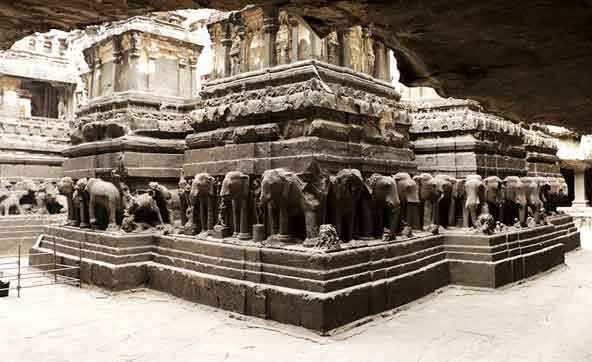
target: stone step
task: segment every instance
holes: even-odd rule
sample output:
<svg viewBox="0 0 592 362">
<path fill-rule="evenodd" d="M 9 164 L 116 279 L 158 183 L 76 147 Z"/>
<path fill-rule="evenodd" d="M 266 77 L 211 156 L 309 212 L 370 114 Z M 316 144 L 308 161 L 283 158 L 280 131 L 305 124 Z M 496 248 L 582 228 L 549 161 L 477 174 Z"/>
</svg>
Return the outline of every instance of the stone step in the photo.
<svg viewBox="0 0 592 362">
<path fill-rule="evenodd" d="M 12 216 L 6 217 L 0 216 L 0 230 L 4 227 L 19 226 L 42 225 L 59 224 L 63 222 L 63 218 L 49 217 L 36 217 L 26 216 L 22 217 L 16 216 Z"/>
<path fill-rule="evenodd" d="M 43 228 L 38 230 L 34 230 L 12 231 L 13 230 L 5 231 L 4 230 L 0 231 L 0 239 L 13 238 L 32 237 L 36 237 L 40 236 L 43 232 Z"/>
<path fill-rule="evenodd" d="M 17 232 L 22 231 L 27 232 L 31 231 L 32 232 L 44 232 L 46 229 L 46 225 L 29 225 L 27 226 L 6 226 L 0 227 L 0 235 L 4 232 Z"/>
</svg>

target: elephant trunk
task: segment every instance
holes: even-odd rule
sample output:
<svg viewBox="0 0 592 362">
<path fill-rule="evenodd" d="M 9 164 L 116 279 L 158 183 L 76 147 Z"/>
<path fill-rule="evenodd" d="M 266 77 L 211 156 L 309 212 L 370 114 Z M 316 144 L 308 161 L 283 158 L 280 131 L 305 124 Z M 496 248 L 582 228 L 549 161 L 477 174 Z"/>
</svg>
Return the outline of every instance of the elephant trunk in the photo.
<svg viewBox="0 0 592 362">
<path fill-rule="evenodd" d="M 456 199 L 455 197 L 451 197 L 449 205 L 448 220 L 448 225 L 449 227 L 456 226 Z"/>
</svg>

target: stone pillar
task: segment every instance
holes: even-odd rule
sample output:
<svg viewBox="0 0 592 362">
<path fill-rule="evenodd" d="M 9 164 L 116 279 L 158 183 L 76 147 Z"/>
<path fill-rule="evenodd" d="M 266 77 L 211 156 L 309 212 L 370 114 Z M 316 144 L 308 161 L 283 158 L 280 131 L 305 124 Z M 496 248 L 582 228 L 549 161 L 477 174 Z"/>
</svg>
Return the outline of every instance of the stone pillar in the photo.
<svg viewBox="0 0 592 362">
<path fill-rule="evenodd" d="M 232 40 L 230 37 L 229 31 L 226 28 L 224 32 L 224 37 L 221 42 L 222 49 L 223 69 L 219 70 L 222 78 L 231 76 L 232 74 L 231 69 L 230 52 L 232 45 Z"/>
<path fill-rule="evenodd" d="M 101 91 L 102 63 L 99 52 L 97 48 L 93 49 L 94 53 L 94 65 L 92 85 L 93 89 L 92 88 L 93 99 L 101 95 Z"/>
<path fill-rule="evenodd" d="M 588 201 L 586 196 L 585 173 L 585 169 L 576 169 L 574 173 L 574 193 L 575 197 L 571 207 L 578 208 L 583 208 L 589 206 Z"/>
<path fill-rule="evenodd" d="M 190 94 L 192 89 L 185 89 L 185 80 L 188 78 L 193 78 L 187 73 L 188 65 L 188 59 L 180 54 L 177 61 L 177 95 L 183 97 L 187 97 L 189 92 Z"/>
<path fill-rule="evenodd" d="M 113 93 L 123 90 L 121 88 L 121 75 L 123 74 L 122 63 L 122 55 L 123 57 L 122 48 L 122 41 L 121 34 L 113 37 L 112 41 L 113 47 L 113 60 L 112 81 L 112 85 Z"/>
<path fill-rule="evenodd" d="M 278 29 L 277 16 L 277 8 L 265 8 L 263 15 L 263 28 L 262 26 L 264 45 L 264 53 L 263 68 L 276 66 L 275 45 L 276 41 L 276 33 Z"/>
<path fill-rule="evenodd" d="M 197 71 L 197 68 L 198 58 L 199 57 L 193 56 L 189 58 L 190 75 L 191 79 L 190 84 L 190 96 L 193 97 L 197 96 L 199 90 L 201 86 L 201 80 L 199 79 L 199 75 Z"/>
<path fill-rule="evenodd" d="M 140 34 L 136 33 L 130 33 L 129 38 L 128 63 L 128 86 L 126 90 L 130 90 L 132 89 L 136 90 L 140 89 L 140 76 L 139 72 L 141 55 L 141 41 Z"/>
</svg>

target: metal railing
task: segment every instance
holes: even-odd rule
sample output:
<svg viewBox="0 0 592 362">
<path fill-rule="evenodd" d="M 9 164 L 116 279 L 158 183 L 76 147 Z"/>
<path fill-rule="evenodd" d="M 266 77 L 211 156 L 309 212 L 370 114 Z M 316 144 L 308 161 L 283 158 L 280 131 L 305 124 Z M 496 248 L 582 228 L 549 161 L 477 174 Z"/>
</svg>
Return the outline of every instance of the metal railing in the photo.
<svg viewBox="0 0 592 362">
<path fill-rule="evenodd" d="M 66 284 L 81 287 L 81 271 L 83 243 L 79 242 L 79 253 L 78 262 L 76 266 L 64 264 L 58 262 L 57 247 L 55 239 L 53 241 L 53 251 L 22 254 L 22 247 L 20 243 L 18 245 L 18 255 L 12 255 L 0 256 L 0 294 L 4 293 L 9 294 L 11 290 L 16 290 L 17 295 L 20 299 L 22 289 L 54 285 Z M 23 265 L 24 258 L 37 257 L 51 255 L 53 262 L 34 265 Z M 77 277 L 63 274 L 71 272 L 69 271 L 77 271 Z"/>
</svg>

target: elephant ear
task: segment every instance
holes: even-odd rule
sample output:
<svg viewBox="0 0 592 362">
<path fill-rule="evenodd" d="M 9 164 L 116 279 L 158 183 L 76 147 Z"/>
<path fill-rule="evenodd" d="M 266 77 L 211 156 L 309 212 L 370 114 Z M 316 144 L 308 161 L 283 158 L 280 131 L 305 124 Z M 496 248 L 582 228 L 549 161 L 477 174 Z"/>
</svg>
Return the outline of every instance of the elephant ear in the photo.
<svg viewBox="0 0 592 362">
<path fill-rule="evenodd" d="M 296 181 L 296 177 L 293 175 L 287 175 L 284 177 L 280 177 L 279 180 L 282 184 L 282 200 L 286 200 L 290 198 L 291 196 L 292 187 Z M 303 190 L 306 185 L 305 183 L 298 179 L 299 187 L 300 185 L 299 190 Z"/>
</svg>

